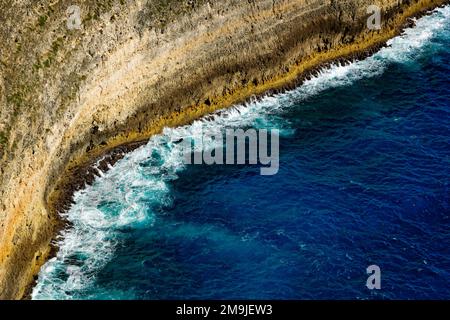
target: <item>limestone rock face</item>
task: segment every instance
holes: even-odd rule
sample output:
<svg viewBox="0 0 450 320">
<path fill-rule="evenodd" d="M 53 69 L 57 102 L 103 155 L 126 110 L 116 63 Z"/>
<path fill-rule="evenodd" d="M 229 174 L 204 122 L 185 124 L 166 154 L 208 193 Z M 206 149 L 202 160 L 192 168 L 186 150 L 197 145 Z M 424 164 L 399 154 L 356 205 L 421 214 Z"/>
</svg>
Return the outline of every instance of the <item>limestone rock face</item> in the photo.
<svg viewBox="0 0 450 320">
<path fill-rule="evenodd" d="M 50 253 L 50 246 L 58 221 L 58 200 L 71 191 L 65 189 L 74 170 L 90 159 L 123 144 L 145 140 L 166 125 L 179 125 L 219 108 L 225 107 L 254 95 L 292 83 L 299 75 L 322 62 L 364 50 L 393 36 L 408 16 L 445 2 L 441 0 L 214 0 L 119 0 L 97 1 L 67 0 L 0 0 L 0 298 L 21 298 Z M 382 8 L 382 30 L 368 30 L 367 25 L 367 7 L 376 5 Z"/>
</svg>

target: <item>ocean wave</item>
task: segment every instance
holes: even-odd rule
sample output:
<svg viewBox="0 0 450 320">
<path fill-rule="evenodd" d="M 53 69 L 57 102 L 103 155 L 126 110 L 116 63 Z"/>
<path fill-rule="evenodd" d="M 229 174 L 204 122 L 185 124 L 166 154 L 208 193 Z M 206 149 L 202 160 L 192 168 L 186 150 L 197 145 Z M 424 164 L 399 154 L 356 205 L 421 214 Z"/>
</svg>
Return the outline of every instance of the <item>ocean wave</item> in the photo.
<svg viewBox="0 0 450 320">
<path fill-rule="evenodd" d="M 61 233 L 57 240 L 59 250 L 56 256 L 47 262 L 41 270 L 37 284 L 32 293 L 32 299 L 72 299 L 80 297 L 88 298 L 82 294 L 95 285 L 96 276 L 111 259 L 121 239 L 121 233 L 128 228 L 149 228 L 155 222 L 155 213 L 161 209 L 172 204 L 170 182 L 177 179 L 177 174 L 184 169 L 181 146 L 175 142 L 185 138 L 194 138 L 209 130 L 249 127 L 260 128 L 281 128 L 281 134 L 290 135 L 293 129 L 288 124 L 277 121 L 276 115 L 309 98 L 331 88 L 350 85 L 356 81 L 381 75 L 391 63 L 405 63 L 418 58 L 439 30 L 449 27 L 450 6 L 434 10 L 434 14 L 417 20 L 414 28 L 407 29 L 402 35 L 389 41 L 387 46 L 371 57 L 345 65 L 335 65 L 323 70 L 296 89 L 285 93 L 265 97 L 212 114 L 189 125 L 176 128 L 166 128 L 161 135 L 155 136 L 144 146 L 127 155 L 106 173 L 101 173 L 94 183 L 74 195 L 74 204 L 64 216 L 71 223 L 71 227 Z M 208 144 L 205 148 L 214 147 Z"/>
</svg>

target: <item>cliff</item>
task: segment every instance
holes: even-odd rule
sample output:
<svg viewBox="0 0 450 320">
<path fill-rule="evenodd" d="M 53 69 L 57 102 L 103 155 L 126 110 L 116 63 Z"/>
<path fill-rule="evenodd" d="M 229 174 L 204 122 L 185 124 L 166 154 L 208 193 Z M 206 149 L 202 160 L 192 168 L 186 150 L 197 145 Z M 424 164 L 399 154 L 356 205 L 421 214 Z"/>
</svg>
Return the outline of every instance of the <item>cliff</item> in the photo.
<svg viewBox="0 0 450 320">
<path fill-rule="evenodd" d="M 278 89 L 294 83 L 301 75 L 321 63 L 374 48 L 396 34 L 410 16 L 448 1 L 440 0 L 246 0 L 142 0 L 138 1 L 124 0 L 87 1 L 77 0 L 0 0 L 0 146 L 0 298 L 21 298 L 50 253 L 50 244 L 58 225 L 58 212 L 67 201 L 74 175 L 91 160 L 117 147 L 147 139 L 165 126 L 181 125 L 207 113 L 273 89 Z M 367 28 L 367 7 L 373 4 L 383 8 L 382 29 L 373 31 Z M 81 29 L 67 27 L 68 16 L 74 17 L 75 11 L 66 12 L 71 5 L 79 5 Z"/>
</svg>

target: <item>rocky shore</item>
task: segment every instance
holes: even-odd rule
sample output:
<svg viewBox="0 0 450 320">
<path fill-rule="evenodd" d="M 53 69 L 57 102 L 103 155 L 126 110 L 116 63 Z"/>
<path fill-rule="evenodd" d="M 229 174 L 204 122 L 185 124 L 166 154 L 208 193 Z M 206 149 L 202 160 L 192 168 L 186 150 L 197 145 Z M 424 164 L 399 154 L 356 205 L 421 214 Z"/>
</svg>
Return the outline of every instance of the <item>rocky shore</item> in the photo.
<svg viewBox="0 0 450 320">
<path fill-rule="evenodd" d="M 61 222 L 58 213 L 69 207 L 72 194 L 94 178 L 92 164 L 101 158 L 100 167 L 104 169 L 164 127 L 182 125 L 213 111 L 271 91 L 283 90 L 296 85 L 317 68 L 339 59 L 361 58 L 371 54 L 410 23 L 409 18 L 449 1 L 443 0 L 345 0 L 259 0 L 239 1 L 125 0 L 94 2 L 57 0 L 49 1 L 16 1 L 0 0 L 0 117 L 0 299 L 21 299 L 51 252 L 51 242 Z M 381 30 L 367 29 L 367 9 L 371 4 L 382 8 Z M 66 23 L 76 12 L 67 8 L 77 5 L 80 15 L 79 28 L 72 28 Z"/>
</svg>

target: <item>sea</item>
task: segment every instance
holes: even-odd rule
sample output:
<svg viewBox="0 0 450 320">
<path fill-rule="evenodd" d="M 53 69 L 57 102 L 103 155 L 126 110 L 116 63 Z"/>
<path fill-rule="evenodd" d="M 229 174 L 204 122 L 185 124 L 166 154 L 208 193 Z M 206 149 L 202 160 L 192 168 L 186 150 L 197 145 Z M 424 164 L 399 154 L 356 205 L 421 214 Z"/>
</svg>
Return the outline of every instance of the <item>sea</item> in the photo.
<svg viewBox="0 0 450 320">
<path fill-rule="evenodd" d="M 42 267 L 32 294 L 32 299 L 306 299 L 381 299 L 450 299 L 450 5 L 437 9 L 416 21 L 415 25 L 391 40 L 377 53 L 366 59 L 328 66 L 293 90 L 256 99 L 218 112 L 181 127 L 166 129 L 143 146 L 129 153 L 106 172 L 100 172 L 94 183 L 74 195 L 74 205 L 62 216 L 70 222 L 57 238 L 58 253 Z M 262 176 L 259 165 L 187 165 L 179 151 L 179 139 L 194 138 L 206 130 L 238 129 L 279 130 L 279 171 L 276 175 Z M 378 266 L 379 288 L 368 287 L 368 266 Z"/>
</svg>

